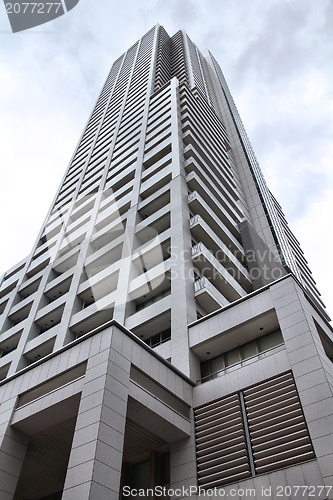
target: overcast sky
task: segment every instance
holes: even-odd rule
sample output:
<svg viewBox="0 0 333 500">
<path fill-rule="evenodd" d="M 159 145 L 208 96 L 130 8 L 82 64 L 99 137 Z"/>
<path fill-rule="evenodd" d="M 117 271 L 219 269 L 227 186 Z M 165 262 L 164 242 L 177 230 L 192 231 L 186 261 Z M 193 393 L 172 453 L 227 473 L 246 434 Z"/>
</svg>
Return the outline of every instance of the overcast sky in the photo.
<svg viewBox="0 0 333 500">
<path fill-rule="evenodd" d="M 220 63 L 269 186 L 281 204 L 291 227 L 302 246 L 329 312 L 333 315 L 332 283 L 333 279 L 332 249 L 333 159 L 333 0 L 193 0 L 81 0 L 72 11 L 50 23 L 24 32 L 12 34 L 4 5 L 0 2 L 0 210 L 0 275 L 29 254 L 82 131 L 113 61 L 156 23 L 162 24 L 171 36 L 182 27 L 202 51 L 208 48 Z"/>
</svg>

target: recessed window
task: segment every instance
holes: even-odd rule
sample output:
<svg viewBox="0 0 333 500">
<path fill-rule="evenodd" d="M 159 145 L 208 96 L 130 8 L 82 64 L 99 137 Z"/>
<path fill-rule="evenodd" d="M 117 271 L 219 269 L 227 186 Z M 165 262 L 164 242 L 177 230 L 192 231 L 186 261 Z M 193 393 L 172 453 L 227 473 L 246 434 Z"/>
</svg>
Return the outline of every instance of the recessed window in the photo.
<svg viewBox="0 0 333 500">
<path fill-rule="evenodd" d="M 204 382 L 213 379 L 240 367 L 249 364 L 262 358 L 270 355 L 284 348 L 283 338 L 279 329 L 266 335 L 222 354 L 207 361 L 201 362 L 201 382 Z"/>
<path fill-rule="evenodd" d="M 171 289 L 169 288 L 158 294 L 139 304 L 137 304 L 136 308 L 136 312 L 138 312 L 155 303 L 167 296 L 171 294 Z"/>
<path fill-rule="evenodd" d="M 145 340 L 145 343 L 151 347 L 155 347 L 171 339 L 171 329 L 169 328 L 165 330 L 157 334 L 156 334 L 149 338 Z"/>
</svg>

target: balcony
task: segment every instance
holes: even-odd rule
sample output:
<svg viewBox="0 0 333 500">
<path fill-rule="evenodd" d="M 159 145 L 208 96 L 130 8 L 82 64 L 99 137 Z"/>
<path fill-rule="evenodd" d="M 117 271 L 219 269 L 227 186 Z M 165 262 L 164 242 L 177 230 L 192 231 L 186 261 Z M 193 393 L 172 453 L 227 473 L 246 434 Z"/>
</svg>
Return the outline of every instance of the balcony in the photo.
<svg viewBox="0 0 333 500">
<path fill-rule="evenodd" d="M 215 311 L 230 303 L 216 288 L 207 278 L 204 277 L 194 282 L 194 293 L 197 303 L 208 313 Z"/>
<path fill-rule="evenodd" d="M 92 236 L 90 241 L 91 245 L 95 248 L 100 248 L 107 244 L 107 243 L 111 242 L 124 235 L 125 230 L 127 221 L 125 214 L 119 218 L 117 218 L 113 221 L 98 231 Z"/>
<path fill-rule="evenodd" d="M 140 194 L 141 198 L 144 199 L 148 197 L 152 194 L 157 191 L 170 182 L 172 175 L 171 168 L 171 164 L 169 164 L 146 180 L 141 183 Z"/>
<path fill-rule="evenodd" d="M 149 178 L 156 173 L 161 170 L 172 162 L 172 155 L 173 154 L 169 153 L 158 161 L 150 166 L 144 165 L 144 169 L 145 168 L 142 172 L 142 176 L 141 178 L 142 182 L 146 181 Z"/>
<path fill-rule="evenodd" d="M 143 221 L 138 224 L 137 223 L 135 236 L 137 237 L 137 247 L 155 238 L 160 234 L 170 228 L 170 207 L 166 206 L 168 207 L 164 207 L 154 214 L 153 214 Z"/>
<path fill-rule="evenodd" d="M 2 358 L 6 356 L 16 349 L 20 340 L 23 330 L 24 329 L 21 329 L 13 328 L 8 331 L 0 335 L 0 358 Z"/>
<path fill-rule="evenodd" d="M 225 225 L 217 216 L 203 199 L 198 193 L 199 192 L 194 191 L 188 195 L 188 202 L 190 210 L 195 214 L 200 215 L 213 230 L 218 237 L 224 242 L 226 246 L 236 251 L 244 252 L 240 243 Z M 239 232 L 237 231 L 237 232 L 239 236 Z"/>
<path fill-rule="evenodd" d="M 12 308 L 8 316 L 8 319 L 14 324 L 11 326 L 14 326 L 25 320 L 29 315 L 32 305 L 33 302 L 30 296 L 28 298 L 19 303 L 12 307 Z"/>
<path fill-rule="evenodd" d="M 143 218 L 146 218 L 152 215 L 162 208 L 170 203 L 170 191 L 169 186 L 164 186 L 156 192 L 153 193 L 148 197 L 139 203 L 138 207 L 138 211 Z"/>
<path fill-rule="evenodd" d="M 66 299 L 65 297 L 60 297 L 46 306 L 39 310 L 37 314 L 35 319 L 35 323 L 39 326 L 42 332 L 50 329 L 61 322 L 62 315 L 65 307 Z"/>
<path fill-rule="evenodd" d="M 135 278 L 130 282 L 129 289 L 129 293 L 132 299 L 136 300 L 139 299 L 144 300 L 144 298 L 148 298 L 153 293 L 159 293 L 161 286 L 163 290 L 170 286 L 169 272 L 171 264 L 170 259 L 169 259 L 164 262 L 161 262 L 147 271 Z"/>
<path fill-rule="evenodd" d="M 105 188 L 102 192 L 101 201 L 99 207 L 98 212 L 101 213 L 105 210 L 114 205 L 117 203 L 115 198 L 114 193 L 112 188 Z M 126 200 L 122 200 L 118 207 L 119 208 L 124 204 L 132 200 L 129 198 Z"/>
<path fill-rule="evenodd" d="M 184 144 L 185 142 L 184 154 L 186 159 L 194 157 L 200 165 L 204 165 L 206 170 L 213 172 L 218 178 L 231 198 L 232 198 L 236 201 L 238 200 L 238 196 L 235 183 L 230 181 L 224 174 L 220 168 L 218 167 L 218 163 L 214 162 L 193 139 L 193 138 L 190 132 L 186 132 L 184 135 Z"/>
<path fill-rule="evenodd" d="M 113 247 L 112 242 L 98 251 L 87 257 L 84 263 L 84 267 L 86 272 L 90 279 L 94 276 L 100 273 L 105 274 L 105 270 L 111 271 L 119 268 L 119 262 L 121 258 L 122 254 L 122 249 L 123 245 L 119 244 Z"/>
<path fill-rule="evenodd" d="M 70 217 L 70 221 L 73 222 L 78 220 L 88 214 L 92 209 L 94 207 L 95 199 L 94 197 L 87 197 L 87 198 L 83 203 L 78 206 L 74 207 Z"/>
<path fill-rule="evenodd" d="M 115 192 L 114 193 L 114 198 L 117 202 L 118 201 L 127 195 L 133 190 L 134 178 L 126 184 L 124 185 Z M 113 190 L 113 186 L 112 182 L 114 181 L 110 180 L 112 181 L 107 181 L 105 188 L 108 190 Z"/>
<path fill-rule="evenodd" d="M 53 264 L 52 269 L 58 274 L 62 274 L 73 268 L 77 263 L 80 255 L 80 252 L 78 248 L 74 247 L 74 248 L 70 250 L 66 253 L 62 254 L 59 253 L 56 257 L 57 257 Z"/>
<path fill-rule="evenodd" d="M 77 230 L 69 236 L 65 234 L 62 241 L 61 245 L 60 245 L 58 254 L 60 255 L 64 255 L 71 250 L 72 250 L 77 247 L 86 239 L 87 235 L 87 228 L 84 226 Z"/>
<path fill-rule="evenodd" d="M 145 154 L 143 162 L 145 167 L 148 168 L 159 161 L 164 157 L 171 153 L 172 149 L 170 138 L 168 138 L 162 143 L 157 145 L 153 150 L 149 151 L 149 153 Z"/>
<path fill-rule="evenodd" d="M 0 361 L 0 381 L 5 379 L 6 378 L 11 364 L 11 360 L 10 360 L 4 364 Z"/>
<path fill-rule="evenodd" d="M 170 328 L 171 322 L 171 296 L 169 295 L 128 317 L 125 322 L 125 327 L 144 340 L 160 332 L 164 331 L 168 328 Z"/>
<path fill-rule="evenodd" d="M 222 137 L 217 138 L 214 132 L 214 128 L 211 129 L 207 135 L 207 128 L 201 123 L 193 123 L 196 121 L 194 115 L 190 116 L 186 113 L 182 115 L 182 121 L 183 139 L 185 144 L 195 142 L 197 148 L 200 148 L 202 156 L 206 156 L 207 159 L 212 159 L 216 164 L 225 177 L 231 184 L 235 184 L 228 161 L 228 157 L 226 153 L 228 146 Z M 222 144 L 226 145 L 224 150 Z"/>
<path fill-rule="evenodd" d="M 51 252 L 48 252 L 44 253 L 34 260 L 33 259 L 26 273 L 27 276 L 30 277 L 34 276 L 37 274 L 46 267 L 49 263 L 52 257 Z"/>
<path fill-rule="evenodd" d="M 90 243 L 90 248 L 91 252 L 89 255 L 89 260 L 94 260 L 95 256 L 93 255 L 98 252 L 98 256 L 118 246 L 122 246 L 126 221 L 125 219 L 122 223 L 115 226 L 111 224 L 106 230 L 102 230 L 97 233 L 91 238 Z"/>
<path fill-rule="evenodd" d="M 113 318 L 113 314 L 116 297 L 116 292 L 112 292 L 73 315 L 69 326 L 71 331 L 75 333 L 78 336 L 82 335 L 102 325 Z"/>
<path fill-rule="evenodd" d="M 63 274 L 58 277 L 54 280 L 48 284 L 44 291 L 44 295 L 48 298 L 50 302 L 52 302 L 60 297 L 64 295 L 69 291 L 73 276 L 70 271 L 64 276 Z"/>
<path fill-rule="evenodd" d="M 56 331 L 50 331 L 45 333 L 45 341 L 44 339 L 44 334 L 43 337 L 38 337 L 34 339 L 27 343 L 25 349 L 23 353 L 25 357 L 32 362 L 34 362 L 44 357 L 52 352 L 55 342 L 56 335 Z"/>
<path fill-rule="evenodd" d="M 0 316 L 3 313 L 8 303 L 8 297 L 4 299 L 1 299 L 0 302 Z"/>
<path fill-rule="evenodd" d="M 95 225 L 95 230 L 97 231 L 105 227 L 111 223 L 116 220 L 120 221 L 122 215 L 126 214 L 130 207 L 130 200 L 126 204 L 122 203 L 120 207 L 120 204 L 114 203 L 110 206 L 106 207 L 103 211 L 98 214 Z"/>
<path fill-rule="evenodd" d="M 54 220 L 50 221 L 46 227 L 41 237 L 43 243 L 46 242 L 50 241 L 53 237 L 59 235 L 59 234 L 64 226 L 65 222 L 65 215 L 66 214 L 61 211 L 57 211 L 53 217 Z"/>
<path fill-rule="evenodd" d="M 0 292 L 0 298 L 6 297 L 7 296 L 16 289 L 18 279 L 17 275 L 13 276 L 11 280 L 7 282 L 8 281 L 3 281 L 2 286 Z"/>
<path fill-rule="evenodd" d="M 33 260 L 35 260 L 43 254 L 47 252 L 56 244 L 57 240 L 57 235 L 54 235 L 49 241 L 49 239 L 43 242 L 43 240 L 41 240 L 39 241 L 39 245 L 36 249 L 33 256 Z"/>
<path fill-rule="evenodd" d="M 243 218 L 243 214 L 240 216 L 232 207 L 221 191 L 219 192 L 215 191 L 213 186 L 207 179 L 203 182 L 194 171 L 186 176 L 186 181 L 189 188 L 192 192 L 198 192 L 199 194 L 211 209 L 222 221 L 236 238 L 239 236 L 238 225 Z"/>
<path fill-rule="evenodd" d="M 241 297 L 246 295 L 246 291 L 242 288 L 236 280 L 220 263 L 206 247 L 201 243 L 200 243 L 192 247 L 192 260 L 195 265 L 200 271 L 202 275 L 208 278 L 211 283 L 219 290 L 219 292 L 231 302 L 240 298 Z"/>
<path fill-rule="evenodd" d="M 19 334 L 20 337 L 22 333 L 25 325 L 25 323 L 20 323 L 13 326 L 6 330 L 3 330 L 0 334 L 0 343 L 5 345 L 8 340 L 10 346 L 12 342 L 11 338 L 12 339 L 16 339 L 18 334 Z"/>
<path fill-rule="evenodd" d="M 115 193 L 126 186 L 133 182 L 135 175 L 136 170 L 135 169 L 133 165 L 132 164 L 127 167 L 128 168 L 123 169 L 118 173 L 112 173 L 112 170 L 110 175 L 108 178 L 108 183 L 109 189 L 112 189 L 113 193 Z"/>
<path fill-rule="evenodd" d="M 22 300 L 30 296 L 37 291 L 41 282 L 42 278 L 42 276 L 37 277 L 37 278 L 34 276 L 20 285 L 19 290 L 19 294 L 22 299 Z"/>
<path fill-rule="evenodd" d="M 134 265 L 135 277 L 133 272 L 133 278 L 138 276 L 154 267 L 160 263 L 167 260 L 170 256 L 170 246 L 171 242 L 170 235 L 170 231 L 166 231 L 157 237 L 151 240 L 134 251 L 132 255 L 132 260 Z"/>
<path fill-rule="evenodd" d="M 251 292 L 252 290 L 252 285 L 250 276 L 247 270 L 242 263 L 245 263 L 245 256 L 244 251 L 232 251 L 221 241 L 210 227 L 205 222 L 200 216 L 196 215 L 190 219 L 190 224 L 191 232 L 196 239 L 201 242 L 210 250 L 220 263 L 222 263 L 232 270 L 232 273 L 236 273 L 238 281 L 246 291 Z"/>
<path fill-rule="evenodd" d="M 76 231 L 84 226 L 90 227 L 89 226 L 89 222 L 91 218 L 91 214 L 85 214 L 85 215 L 81 217 L 78 219 L 72 221 L 67 225 L 66 230 L 66 236 L 68 237 Z"/>
<path fill-rule="evenodd" d="M 96 302 L 117 289 L 119 273 L 119 269 L 114 270 L 115 266 L 108 268 L 103 272 L 97 274 L 80 285 L 78 289 L 78 296 L 83 302 L 85 308 L 94 302 Z"/>
</svg>

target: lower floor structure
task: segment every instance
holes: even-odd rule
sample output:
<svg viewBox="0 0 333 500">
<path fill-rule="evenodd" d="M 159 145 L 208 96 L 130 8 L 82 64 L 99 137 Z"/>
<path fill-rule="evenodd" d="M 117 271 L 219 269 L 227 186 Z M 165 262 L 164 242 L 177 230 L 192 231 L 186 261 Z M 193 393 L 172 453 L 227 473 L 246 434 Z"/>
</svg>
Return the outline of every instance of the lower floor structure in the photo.
<svg viewBox="0 0 333 500">
<path fill-rule="evenodd" d="M 186 334 L 190 353 L 191 373 L 183 374 L 168 360 L 168 340 L 153 349 L 114 320 L 72 342 L 57 352 L 22 370 L 0 385 L 0 484 L 1 500 L 109 500 L 142 496 L 157 498 L 161 496 L 180 498 L 205 496 L 243 498 L 333 498 L 333 369 L 332 330 L 308 299 L 295 279 L 289 275 L 189 325 Z"/>
</svg>

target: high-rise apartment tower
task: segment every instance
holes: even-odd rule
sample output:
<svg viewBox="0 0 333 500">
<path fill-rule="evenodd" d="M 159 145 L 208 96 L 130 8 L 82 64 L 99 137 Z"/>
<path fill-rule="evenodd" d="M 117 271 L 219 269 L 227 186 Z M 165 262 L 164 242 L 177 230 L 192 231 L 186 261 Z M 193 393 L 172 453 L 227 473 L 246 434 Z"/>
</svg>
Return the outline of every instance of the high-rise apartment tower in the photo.
<svg viewBox="0 0 333 500">
<path fill-rule="evenodd" d="M 0 500 L 107 500 L 132 497 L 141 489 L 150 488 L 150 498 L 157 498 L 162 486 L 170 497 L 198 496 L 197 488 L 219 498 L 222 490 L 236 498 L 268 498 L 323 498 L 331 496 L 333 453 L 332 433 L 333 337 L 328 317 L 298 241 L 290 230 L 280 207 L 266 185 L 219 65 L 209 52 L 205 57 L 182 30 L 171 37 L 157 25 L 115 61 L 82 135 L 31 254 L 1 278 L 0 299 L 0 416 Z"/>
</svg>

